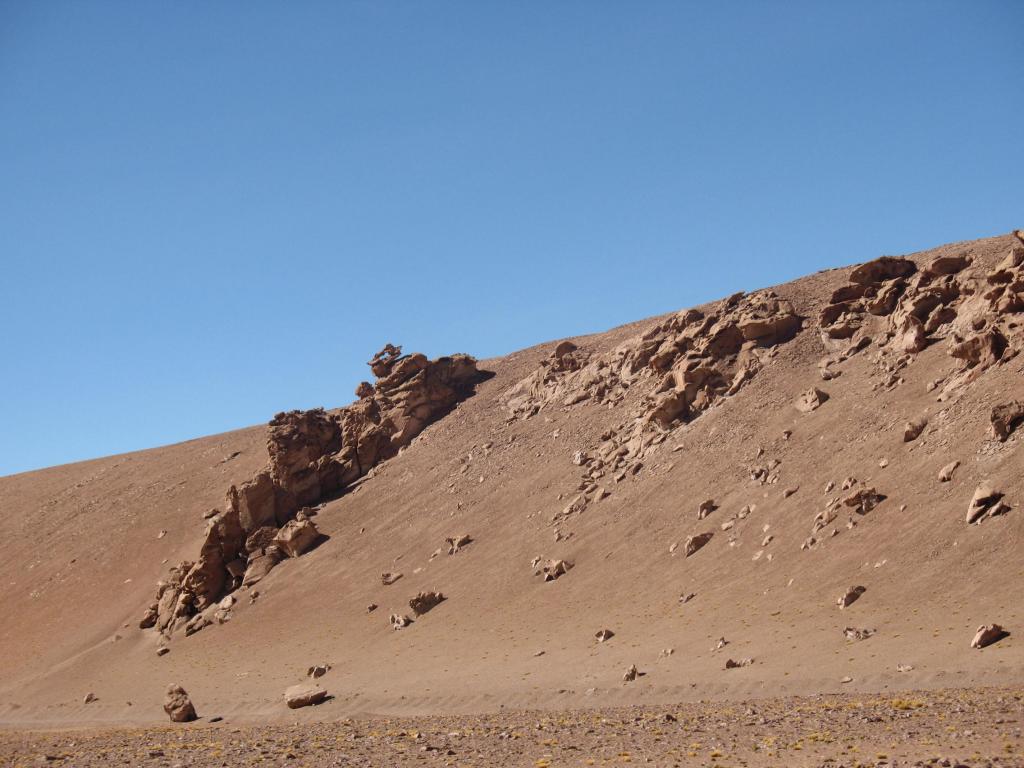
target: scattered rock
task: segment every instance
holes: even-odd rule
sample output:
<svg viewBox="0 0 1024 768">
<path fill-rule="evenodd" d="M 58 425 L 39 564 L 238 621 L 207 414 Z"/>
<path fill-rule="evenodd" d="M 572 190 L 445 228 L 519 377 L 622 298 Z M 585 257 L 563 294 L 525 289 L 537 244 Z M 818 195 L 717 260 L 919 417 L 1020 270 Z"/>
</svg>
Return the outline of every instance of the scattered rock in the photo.
<svg viewBox="0 0 1024 768">
<path fill-rule="evenodd" d="M 285 700 L 288 708 L 294 709 L 321 704 L 327 697 L 327 692 L 324 688 L 317 684 L 311 683 L 301 683 L 287 688 L 284 694 Z"/>
<path fill-rule="evenodd" d="M 813 388 L 801 394 L 794 404 L 797 410 L 804 413 L 808 413 L 817 409 L 829 399 L 829 395 L 825 392 L 817 388 Z"/>
<path fill-rule="evenodd" d="M 699 504 L 698 509 L 697 518 L 701 520 L 705 518 L 717 509 L 717 506 L 712 498 L 704 501 Z"/>
<path fill-rule="evenodd" d="M 847 627 L 844 630 L 844 635 L 848 640 L 859 641 L 870 638 L 877 631 L 873 629 Z"/>
<path fill-rule="evenodd" d="M 986 518 L 1002 514 L 1009 511 L 1009 506 L 1002 501 L 1004 494 L 994 489 L 987 481 L 978 486 L 970 502 L 966 516 L 967 524 L 979 523 Z"/>
<path fill-rule="evenodd" d="M 942 468 L 938 475 L 939 482 L 950 482 L 956 469 L 960 466 L 960 460 L 954 460 Z"/>
<path fill-rule="evenodd" d="M 1024 401 L 1011 401 L 1011 402 L 995 406 L 992 410 L 990 416 L 992 437 L 1001 441 L 1006 441 L 1020 423 L 1024 421 Z"/>
<path fill-rule="evenodd" d="M 472 543 L 473 539 L 468 534 L 462 534 L 446 538 L 445 541 L 448 546 L 448 555 L 454 555 L 462 549 Z"/>
<path fill-rule="evenodd" d="M 896 671 L 900 673 L 906 673 L 914 670 L 913 665 L 905 664 L 900 663 L 896 665 Z"/>
<path fill-rule="evenodd" d="M 867 589 L 863 586 L 851 586 L 836 601 L 841 609 L 849 606 L 861 597 L 861 596 Z"/>
<path fill-rule="evenodd" d="M 90 692 L 85 695 L 83 699 L 83 704 L 89 704 L 98 700 L 98 697 L 94 693 Z"/>
<path fill-rule="evenodd" d="M 543 578 L 545 582 L 553 581 L 564 575 L 573 567 L 573 563 L 560 559 L 555 560 L 550 560 L 542 567 Z"/>
<path fill-rule="evenodd" d="M 635 681 L 640 674 L 635 664 L 632 664 L 626 671 L 623 676 L 623 682 L 630 682 Z"/>
<path fill-rule="evenodd" d="M 611 639 L 615 634 L 612 630 L 608 629 L 603 629 L 594 634 L 598 642 L 601 643 L 605 642 Z"/>
<path fill-rule="evenodd" d="M 331 668 L 331 664 L 322 664 L 320 665 L 315 665 L 308 668 L 307 672 L 307 676 L 314 679 L 325 675 Z"/>
<path fill-rule="evenodd" d="M 875 508 L 880 502 L 887 497 L 879 493 L 872 487 L 859 490 L 843 499 L 844 506 L 851 507 L 856 512 L 860 514 L 866 514 Z"/>
<path fill-rule="evenodd" d="M 374 603 L 371 603 L 367 605 L 366 610 L 367 613 L 371 613 L 377 609 L 378 605 Z"/>
<path fill-rule="evenodd" d="M 170 652 L 170 648 L 166 646 L 159 646 L 156 651 L 157 657 L 165 655 Z"/>
<path fill-rule="evenodd" d="M 746 658 L 732 659 L 728 659 L 725 663 L 725 670 L 749 666 L 754 663 L 752 658 L 744 657 Z"/>
<path fill-rule="evenodd" d="M 924 417 L 918 418 L 905 424 L 903 436 L 903 442 L 909 442 L 914 441 L 923 432 L 929 421 Z"/>
<path fill-rule="evenodd" d="M 190 722 L 197 718 L 194 707 L 186 692 L 180 685 L 173 684 L 168 687 L 163 706 L 164 711 L 169 717 L 171 722 Z"/>
<path fill-rule="evenodd" d="M 401 573 L 385 572 L 381 574 L 381 581 L 384 586 L 389 586 L 393 584 L 399 580 L 404 575 Z"/>
<path fill-rule="evenodd" d="M 1003 627 L 997 624 L 987 624 L 979 627 L 971 642 L 971 647 L 980 649 L 999 641 L 1008 634 L 1004 631 Z"/>
<path fill-rule="evenodd" d="M 695 553 L 707 544 L 713 537 L 713 532 L 709 531 L 688 537 L 684 544 L 684 556 L 688 557 Z"/>
<path fill-rule="evenodd" d="M 419 593 L 409 600 L 409 605 L 416 616 L 424 615 L 446 599 L 445 595 L 441 593 L 433 591 L 424 591 Z"/>
<path fill-rule="evenodd" d="M 403 629 L 411 625 L 412 621 L 409 617 L 402 614 L 392 614 L 389 619 L 390 624 L 394 630 L 398 630 Z"/>
</svg>

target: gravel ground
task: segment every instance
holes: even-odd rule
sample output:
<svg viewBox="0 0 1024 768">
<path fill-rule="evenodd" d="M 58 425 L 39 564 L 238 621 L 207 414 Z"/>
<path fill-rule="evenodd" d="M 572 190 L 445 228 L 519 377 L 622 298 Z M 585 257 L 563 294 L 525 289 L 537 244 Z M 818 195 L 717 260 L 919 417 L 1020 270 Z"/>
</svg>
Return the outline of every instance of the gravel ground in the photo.
<svg viewBox="0 0 1024 768">
<path fill-rule="evenodd" d="M 720 703 L 699 702 L 668 707 L 636 707 L 551 713 L 522 711 L 487 715 L 347 720 L 299 725 L 206 722 L 139 729 L 94 729 L 0 732 L 0 764 L 9 765 L 109 766 L 114 765 L 183 766 L 283 765 L 292 766 L 535 766 L 617 765 L 635 763 L 663 766 L 930 766 L 1024 766 L 1021 738 L 1023 689 L 987 688 L 904 693 L 897 696 L 828 695 Z"/>
</svg>

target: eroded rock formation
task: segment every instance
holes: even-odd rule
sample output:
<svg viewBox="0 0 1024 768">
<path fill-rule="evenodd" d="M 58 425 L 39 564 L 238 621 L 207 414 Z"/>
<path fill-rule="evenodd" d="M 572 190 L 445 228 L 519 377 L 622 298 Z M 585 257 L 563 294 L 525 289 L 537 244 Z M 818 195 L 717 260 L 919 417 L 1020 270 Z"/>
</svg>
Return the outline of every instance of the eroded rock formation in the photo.
<svg viewBox="0 0 1024 768">
<path fill-rule="evenodd" d="M 140 628 L 154 627 L 168 635 L 183 625 L 193 632 L 213 622 L 212 612 L 223 595 L 258 582 L 286 557 L 298 557 L 314 544 L 319 534 L 304 510 L 344 490 L 378 464 L 394 456 L 430 423 L 441 417 L 469 395 L 480 378 L 474 358 L 461 354 L 430 361 L 423 354 L 402 355 L 401 348 L 388 344 L 368 363 L 376 378 L 375 384 L 363 383 L 357 388 L 358 401 L 332 412 L 322 409 L 278 413 L 268 425 L 268 465 L 247 482 L 228 488 L 225 509 L 210 517 L 197 560 L 182 562 L 170 569 L 169 579 L 159 582 L 156 597 L 140 621 Z"/>
</svg>

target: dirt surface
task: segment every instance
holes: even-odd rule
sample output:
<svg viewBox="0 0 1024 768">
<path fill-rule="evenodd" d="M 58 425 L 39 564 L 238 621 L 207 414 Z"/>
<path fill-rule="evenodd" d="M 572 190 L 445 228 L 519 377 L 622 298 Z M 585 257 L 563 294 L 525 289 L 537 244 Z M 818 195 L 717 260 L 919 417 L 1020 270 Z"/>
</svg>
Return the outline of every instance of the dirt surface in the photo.
<svg viewBox="0 0 1024 768">
<path fill-rule="evenodd" d="M 200 714 L 267 725 L 266 738 L 289 739 L 275 724 L 358 718 L 357 724 L 310 725 L 289 738 L 331 742 L 359 730 L 358 749 L 378 751 L 372 761 L 447 759 L 410 740 L 405 758 L 383 737 L 372 740 L 362 718 L 414 718 L 394 728 L 461 730 L 479 722 L 525 729 L 521 739 L 475 738 L 512 764 L 532 764 L 546 754 L 534 722 L 563 718 L 579 756 L 551 747 L 554 763 L 626 758 L 610 751 L 620 739 L 632 758 L 709 760 L 714 737 L 723 739 L 722 753 L 757 764 L 751 746 L 771 730 L 743 725 L 746 702 L 767 697 L 774 718 L 796 707 L 787 697 L 844 694 L 852 701 L 883 702 L 911 689 L 930 706 L 890 713 L 887 724 L 918 723 L 929 745 L 911 739 L 892 745 L 879 724 L 829 720 L 853 709 L 813 710 L 826 699 L 800 700 L 825 720 L 807 727 L 792 718 L 791 743 L 827 727 L 839 737 L 851 728 L 886 755 L 1013 757 L 995 720 L 1009 718 L 985 687 L 1024 685 L 1021 540 L 1024 533 L 1024 428 L 996 437 L 989 420 L 995 406 L 1024 400 L 1024 356 L 1014 351 L 971 369 L 951 355 L 957 339 L 940 328 L 915 352 L 903 354 L 889 316 L 861 313 L 867 347 L 824 365 L 847 340 L 827 337 L 847 320 L 822 319 L 835 291 L 849 291 L 854 270 L 843 267 L 773 288 L 804 322 L 798 333 L 757 351 L 755 362 L 727 353 L 729 393 L 698 393 L 691 415 L 622 443 L 628 459 L 598 471 L 591 458 L 639 426 L 668 385 L 648 369 L 604 394 L 570 404 L 579 372 L 543 379 L 557 341 L 478 363 L 488 375 L 468 398 L 350 488 L 308 510 L 322 538 L 309 552 L 283 561 L 252 589 L 237 589 L 229 619 L 189 636 L 138 627 L 169 567 L 200 552 L 208 512 L 268 463 L 265 425 L 157 449 L 0 478 L 0 659 L 0 724 L 8 729 L 152 727 L 168 720 L 161 707 L 168 683 L 184 686 Z M 633 724 L 633 713 L 606 716 L 625 725 L 588 734 L 589 711 L 642 705 L 653 718 L 671 706 L 708 720 L 732 709 L 737 736 L 709 732 L 653 742 L 655 723 Z M 979 278 L 965 302 L 1016 278 L 988 278 L 1022 240 L 1011 234 L 910 255 L 917 267 L 965 256 Z M 663 316 L 573 341 L 585 361 L 615 360 L 624 348 L 630 356 L 674 319 Z M 289 711 L 282 694 L 317 664 L 332 667 L 318 682 L 332 697 L 325 705 Z M 996 489 L 1007 507 L 971 526 L 964 514 L 983 483 Z M 220 727 L 165 732 L 184 739 L 255 740 Z M 1008 632 L 986 648 L 970 647 L 978 626 L 996 623 Z M 410 611 L 409 600 L 431 590 L 447 598 L 421 616 Z M 31 759 L 73 736 L 31 736 Z M 939 717 L 957 701 L 978 721 L 948 724 Z M 846 505 L 847 496 L 873 489 L 870 509 Z M 541 568 L 560 560 L 573 566 L 547 582 Z M 854 585 L 865 589 L 847 608 L 836 603 Z M 1009 304 L 1004 318 L 1015 334 L 1021 313 Z M 143 731 L 129 742 L 142 751 L 154 731 Z M 487 762 L 455 747 L 459 764 Z M 707 305 L 705 313 L 728 312 L 739 302 Z M 401 631 L 392 629 L 392 614 L 414 619 Z M 472 538 L 450 555 L 448 538 Z M 8 751 L 22 738 L 6 731 Z M 909 441 L 908 423 L 924 421 Z M 958 461 L 948 482 L 938 475 Z M 705 544 L 686 556 L 688 541 Z M 386 586 L 382 573 L 402 574 Z"/>
<path fill-rule="evenodd" d="M 546 712 L 512 711 L 486 716 L 391 718 L 269 726 L 223 722 L 143 729 L 86 729 L 70 732 L 0 732 L 0 759 L 11 766 L 50 765 L 98 766 L 115 765 L 187 766 L 260 765 L 317 766 L 487 766 L 514 765 L 541 767 L 640 764 L 667 766 L 964 766 L 1023 766 L 1021 724 L 1024 720 L 1021 689 L 975 689 L 901 693 L 893 696 L 828 695 L 747 701 Z"/>
</svg>

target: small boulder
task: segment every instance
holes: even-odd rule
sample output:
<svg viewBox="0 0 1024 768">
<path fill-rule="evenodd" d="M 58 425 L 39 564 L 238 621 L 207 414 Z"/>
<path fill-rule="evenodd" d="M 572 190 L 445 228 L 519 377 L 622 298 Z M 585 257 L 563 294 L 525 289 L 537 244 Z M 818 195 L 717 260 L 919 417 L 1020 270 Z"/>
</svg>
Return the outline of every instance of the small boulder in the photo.
<svg viewBox="0 0 1024 768">
<path fill-rule="evenodd" d="M 605 642 L 611 639 L 615 634 L 612 630 L 608 629 L 602 629 L 596 633 L 595 636 L 598 642 L 601 643 Z"/>
<path fill-rule="evenodd" d="M 707 544 L 713 537 L 714 533 L 709 531 L 688 537 L 684 544 L 684 556 L 688 557 L 695 553 Z"/>
<path fill-rule="evenodd" d="M 445 540 L 448 546 L 448 555 L 454 555 L 474 540 L 469 535 L 465 534 L 462 534 L 446 538 Z"/>
<path fill-rule="evenodd" d="M 433 591 L 425 591 L 419 593 L 409 601 L 409 605 L 416 616 L 421 616 L 428 612 L 446 599 L 445 595 L 441 593 Z"/>
<path fill-rule="evenodd" d="M 390 624 L 394 630 L 398 630 L 403 629 L 411 625 L 412 621 L 409 617 L 402 614 L 392 614 L 389 619 Z"/>
<path fill-rule="evenodd" d="M 967 524 L 980 523 L 984 518 L 994 516 L 1008 511 L 1009 507 L 1001 501 L 1004 494 L 994 489 L 990 483 L 982 483 L 977 488 L 969 504 L 966 516 Z"/>
<path fill-rule="evenodd" d="M 180 685 L 173 684 L 168 687 L 163 706 L 164 711 L 169 717 L 171 722 L 189 722 L 195 720 L 197 716 L 193 705 L 187 693 Z"/>
<path fill-rule="evenodd" d="M 381 581 L 384 586 L 388 586 L 393 584 L 403 576 L 403 574 L 399 572 L 385 572 L 381 574 Z"/>
<path fill-rule="evenodd" d="M 307 672 L 307 676 L 314 679 L 318 678 L 326 674 L 331 668 L 331 664 L 322 664 L 318 665 L 314 665 L 308 668 Z"/>
<path fill-rule="evenodd" d="M 703 501 L 698 505 L 698 511 L 697 518 L 701 520 L 705 518 L 717 509 L 717 506 L 712 498 L 707 500 Z"/>
<path fill-rule="evenodd" d="M 632 664 L 626 671 L 623 676 L 623 682 L 630 682 L 635 681 L 640 674 L 635 664 Z"/>
<path fill-rule="evenodd" d="M 309 549 L 320 535 L 311 520 L 306 519 L 295 519 L 288 522 L 282 527 L 275 537 L 274 542 L 287 557 L 298 557 Z"/>
<path fill-rule="evenodd" d="M 794 404 L 797 410 L 803 413 L 808 413 L 817 409 L 829 399 L 829 395 L 825 392 L 817 388 L 813 388 L 799 395 Z"/>
<path fill-rule="evenodd" d="M 906 423 L 904 428 L 903 441 L 908 442 L 914 441 L 924 430 L 928 423 L 926 418 L 922 417 Z"/>
<path fill-rule="evenodd" d="M 940 482 L 950 482 L 952 479 L 955 471 L 960 465 L 959 460 L 954 460 L 943 467 L 938 474 L 938 478 Z"/>
<path fill-rule="evenodd" d="M 971 647 L 979 649 L 983 648 L 996 642 L 1003 638 L 1007 634 L 1001 626 L 997 624 L 987 624 L 979 627 L 971 642 Z"/>
<path fill-rule="evenodd" d="M 320 704 L 327 698 L 327 692 L 324 688 L 317 684 L 311 683 L 303 683 L 289 687 L 284 694 L 285 700 L 288 708 L 295 709 Z"/>
<path fill-rule="evenodd" d="M 560 560 L 549 560 L 542 570 L 545 583 L 546 582 L 555 580 L 565 574 L 574 566 L 570 561 Z"/>
<path fill-rule="evenodd" d="M 752 658 L 742 658 L 734 660 L 730 658 L 725 662 L 725 670 L 749 666 L 754 663 Z"/>
<path fill-rule="evenodd" d="M 840 608 L 841 609 L 848 607 L 853 603 L 859 599 L 866 590 L 865 586 L 851 586 L 836 601 Z"/>
<path fill-rule="evenodd" d="M 1024 401 L 1014 401 L 993 407 L 990 417 L 992 437 L 1003 442 L 1006 441 L 1019 424 L 1024 420 Z"/>
<path fill-rule="evenodd" d="M 874 487 L 861 489 L 843 499 L 843 504 L 860 514 L 866 514 L 876 507 L 886 497 L 875 490 Z"/>
</svg>

